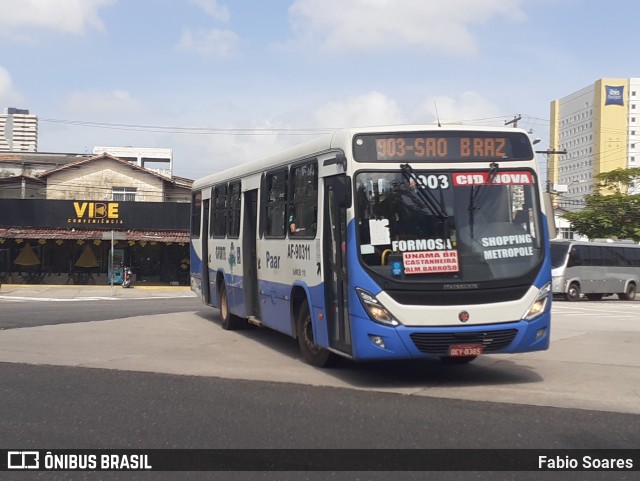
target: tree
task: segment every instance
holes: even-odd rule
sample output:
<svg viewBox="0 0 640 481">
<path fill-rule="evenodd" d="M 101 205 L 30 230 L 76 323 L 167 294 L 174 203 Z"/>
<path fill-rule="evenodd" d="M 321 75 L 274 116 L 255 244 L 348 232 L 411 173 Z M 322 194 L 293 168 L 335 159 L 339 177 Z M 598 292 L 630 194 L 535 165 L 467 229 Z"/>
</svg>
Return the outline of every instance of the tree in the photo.
<svg viewBox="0 0 640 481">
<path fill-rule="evenodd" d="M 566 214 L 565 218 L 569 221 L 576 232 L 591 238 L 603 238 L 632 239 L 636 242 L 640 241 L 640 195 L 633 194 L 634 189 L 640 186 L 640 168 L 620 169 L 601 173 L 595 177 L 596 182 L 593 194 L 585 197 L 586 207 L 580 211 Z"/>
</svg>

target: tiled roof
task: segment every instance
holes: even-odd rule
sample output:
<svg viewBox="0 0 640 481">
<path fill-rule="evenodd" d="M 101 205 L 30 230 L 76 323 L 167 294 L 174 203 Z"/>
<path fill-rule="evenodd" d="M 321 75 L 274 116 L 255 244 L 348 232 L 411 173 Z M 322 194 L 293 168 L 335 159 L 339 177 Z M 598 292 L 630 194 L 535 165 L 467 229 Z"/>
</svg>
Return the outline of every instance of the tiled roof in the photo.
<svg viewBox="0 0 640 481">
<path fill-rule="evenodd" d="M 173 182 L 171 178 L 162 175 L 156 172 L 137 165 L 129 161 L 111 155 L 107 153 L 103 153 L 101 154 L 85 158 L 72 162 L 63 165 L 38 174 L 38 177 L 42 178 L 61 171 L 80 167 L 89 163 L 100 160 L 108 159 L 129 167 L 132 169 L 157 177 L 167 182 Z"/>
<path fill-rule="evenodd" d="M 172 179 L 175 184 L 180 187 L 185 187 L 191 189 L 192 186 L 194 181 L 191 179 L 177 176 L 173 176 Z"/>
<path fill-rule="evenodd" d="M 0 238 L 44 239 L 68 239 L 73 240 L 82 239 L 86 240 L 97 239 L 103 239 L 103 236 L 109 236 L 111 231 L 107 230 L 71 229 L 39 228 L 23 227 L 0 227 Z M 188 231 L 137 230 L 128 230 L 124 231 L 115 231 L 117 236 L 116 241 L 124 237 L 124 241 L 171 242 L 181 242 L 188 243 L 190 238 Z"/>
</svg>

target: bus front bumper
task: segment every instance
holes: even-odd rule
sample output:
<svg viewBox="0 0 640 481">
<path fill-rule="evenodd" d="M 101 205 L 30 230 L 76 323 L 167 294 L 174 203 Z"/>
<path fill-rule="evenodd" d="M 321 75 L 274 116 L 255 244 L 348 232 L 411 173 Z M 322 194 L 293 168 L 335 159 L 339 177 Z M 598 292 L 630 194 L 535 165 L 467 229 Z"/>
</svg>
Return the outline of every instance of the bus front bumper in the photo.
<svg viewBox="0 0 640 481">
<path fill-rule="evenodd" d="M 355 320 L 363 325 L 368 324 L 367 336 L 358 336 L 359 342 L 354 345 L 353 353 L 355 361 L 394 359 L 440 358 L 449 356 L 451 346 L 481 346 L 482 354 L 494 354 L 515 353 L 544 350 L 548 349 L 550 338 L 550 313 L 546 313 L 531 321 L 524 320 L 490 325 L 427 327 L 402 326 L 392 327 L 380 325 L 361 318 Z"/>
</svg>

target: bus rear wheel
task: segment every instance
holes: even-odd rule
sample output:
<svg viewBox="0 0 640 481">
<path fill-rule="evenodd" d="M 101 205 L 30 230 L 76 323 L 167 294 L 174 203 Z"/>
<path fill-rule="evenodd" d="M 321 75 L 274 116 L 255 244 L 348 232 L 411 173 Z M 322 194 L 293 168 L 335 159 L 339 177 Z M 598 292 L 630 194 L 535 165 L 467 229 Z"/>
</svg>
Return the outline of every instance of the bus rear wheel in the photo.
<svg viewBox="0 0 640 481">
<path fill-rule="evenodd" d="M 244 320 L 230 313 L 228 298 L 227 292 L 226 285 L 223 283 L 220 289 L 220 309 L 221 325 L 223 329 L 228 330 L 236 330 L 242 328 L 245 323 Z"/>
<path fill-rule="evenodd" d="M 623 293 L 619 293 L 618 295 L 619 299 L 624 300 L 634 300 L 636 295 L 636 285 L 632 283 L 630 283 L 627 287 L 626 291 Z"/>
<path fill-rule="evenodd" d="M 296 323 L 297 337 L 301 353 L 305 361 L 309 364 L 318 367 L 328 367 L 334 363 L 336 356 L 329 351 L 316 345 L 314 341 L 313 332 L 313 328 L 308 301 L 304 300 L 298 312 Z"/>
<path fill-rule="evenodd" d="M 580 286 L 578 283 L 572 282 L 574 283 L 571 283 L 566 293 L 565 294 L 565 299 L 568 301 L 578 301 L 580 298 Z"/>
</svg>

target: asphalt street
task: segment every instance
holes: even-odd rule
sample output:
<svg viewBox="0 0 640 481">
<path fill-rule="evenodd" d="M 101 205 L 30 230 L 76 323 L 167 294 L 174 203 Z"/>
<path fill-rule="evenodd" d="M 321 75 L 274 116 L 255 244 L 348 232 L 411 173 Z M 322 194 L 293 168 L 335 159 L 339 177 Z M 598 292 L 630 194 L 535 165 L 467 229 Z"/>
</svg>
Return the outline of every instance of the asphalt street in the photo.
<svg viewBox="0 0 640 481">
<path fill-rule="evenodd" d="M 437 362 L 408 362 L 357 364 L 346 362 L 334 369 L 320 370 L 302 363 L 293 339 L 262 328 L 233 332 L 221 330 L 217 311 L 203 305 L 186 289 L 41 288 L 35 289 L 2 285 L 0 304 L 0 372 L 3 410 L 0 419 L 0 442 L 6 449 L 155 448 L 379 448 L 536 448 L 639 448 L 640 440 L 638 425 L 640 360 L 635 353 L 639 332 L 636 302 L 556 303 L 551 350 L 516 356 L 487 356 L 468 366 L 445 366 Z M 3 479 L 279 479 L 638 479 L 631 473 L 542 473 L 538 472 L 492 473 L 265 472 L 261 473 L 64 473 L 40 473 Z"/>
<path fill-rule="evenodd" d="M 269 448 L 290 450 L 307 448 L 362 449 L 530 448 L 537 449 L 569 448 L 622 448 L 640 445 L 640 433 L 635 415 L 487 402 L 477 402 L 292 384 L 95 369 L 0 363 L 3 386 L 0 444 L 7 449 L 90 449 L 94 448 L 161 449 Z M 371 472 L 357 475 L 353 473 L 306 473 L 302 476 L 250 473 L 244 478 L 227 476 L 234 473 L 211 473 L 198 479 L 427 479 L 424 473 L 404 473 L 387 474 Z M 582 476 L 547 477 L 541 473 L 500 473 L 499 479 L 634 479 L 627 473 L 606 473 L 606 478 L 594 473 L 578 473 Z M 119 479 L 175 479 L 175 472 L 146 477 L 141 473 L 93 473 L 79 473 L 66 477 L 58 473 L 57 477 L 40 479 L 108 479 L 119 474 Z M 466 479 L 471 473 L 438 473 L 437 479 Z M 475 475 L 473 479 L 496 479 Z M 247 466 L 252 462 L 247 453 Z"/>
</svg>

